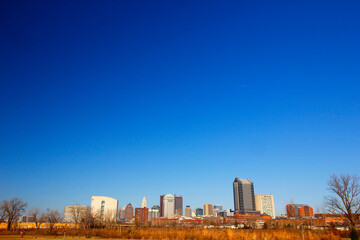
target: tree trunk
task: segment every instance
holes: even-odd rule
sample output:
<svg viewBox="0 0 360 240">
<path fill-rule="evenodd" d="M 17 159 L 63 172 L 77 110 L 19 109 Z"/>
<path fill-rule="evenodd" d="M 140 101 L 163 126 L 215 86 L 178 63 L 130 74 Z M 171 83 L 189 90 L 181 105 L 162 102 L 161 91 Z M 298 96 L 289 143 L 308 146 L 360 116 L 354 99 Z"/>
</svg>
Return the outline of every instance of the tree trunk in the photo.
<svg viewBox="0 0 360 240">
<path fill-rule="evenodd" d="M 8 221 L 7 225 L 7 229 L 5 230 L 9 231 L 11 226 L 11 221 Z"/>
</svg>

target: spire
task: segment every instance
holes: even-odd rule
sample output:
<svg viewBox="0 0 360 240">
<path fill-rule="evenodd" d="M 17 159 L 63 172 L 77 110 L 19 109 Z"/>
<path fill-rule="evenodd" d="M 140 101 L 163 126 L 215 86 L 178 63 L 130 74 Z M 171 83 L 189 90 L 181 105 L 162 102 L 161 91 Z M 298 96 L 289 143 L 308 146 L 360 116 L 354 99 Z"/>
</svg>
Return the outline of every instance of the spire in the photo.
<svg viewBox="0 0 360 240">
<path fill-rule="evenodd" d="M 145 196 L 144 195 L 142 202 L 142 208 L 145 208 L 147 204 Z"/>
</svg>

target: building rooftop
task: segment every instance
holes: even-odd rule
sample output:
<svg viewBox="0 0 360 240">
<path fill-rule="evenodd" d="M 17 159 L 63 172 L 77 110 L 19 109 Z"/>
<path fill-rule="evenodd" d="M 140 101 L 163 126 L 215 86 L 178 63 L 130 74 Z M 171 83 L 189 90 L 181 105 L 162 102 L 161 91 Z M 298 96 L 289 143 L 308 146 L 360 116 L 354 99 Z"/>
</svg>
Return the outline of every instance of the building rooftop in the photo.
<svg viewBox="0 0 360 240">
<path fill-rule="evenodd" d="M 245 179 L 235 178 L 234 182 L 240 182 L 244 184 L 250 184 L 253 182 L 249 179 Z"/>
</svg>

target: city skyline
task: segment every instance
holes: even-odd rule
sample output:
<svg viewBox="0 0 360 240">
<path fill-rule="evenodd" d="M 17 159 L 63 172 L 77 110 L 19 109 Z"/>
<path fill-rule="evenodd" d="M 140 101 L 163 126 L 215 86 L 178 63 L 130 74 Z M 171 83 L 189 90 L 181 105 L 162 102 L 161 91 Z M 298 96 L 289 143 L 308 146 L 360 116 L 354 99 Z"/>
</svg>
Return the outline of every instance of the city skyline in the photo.
<svg viewBox="0 0 360 240">
<path fill-rule="evenodd" d="M 182 206 L 190 205 L 193 210 L 207 203 L 220 204 L 226 209 L 233 209 L 233 190 L 230 184 L 235 177 L 253 180 L 255 194 L 273 195 L 277 215 L 286 212 L 285 205 L 293 202 L 321 209 L 327 192 L 327 183 L 332 174 L 357 174 L 360 151 L 360 47 L 359 16 L 360 2 L 317 1 L 313 2 L 255 1 L 89 1 L 35 1 L 0 1 L 2 36 L 0 40 L 0 185 L 1 199 L 22 198 L 29 206 L 62 210 L 66 206 L 77 204 L 88 205 L 90 196 L 110 196 L 119 201 L 119 209 L 130 202 L 136 208 L 141 206 L 141 200 L 145 195 L 148 207 L 159 204 L 159 195 L 166 193 L 180 193 L 184 198 Z"/>
</svg>

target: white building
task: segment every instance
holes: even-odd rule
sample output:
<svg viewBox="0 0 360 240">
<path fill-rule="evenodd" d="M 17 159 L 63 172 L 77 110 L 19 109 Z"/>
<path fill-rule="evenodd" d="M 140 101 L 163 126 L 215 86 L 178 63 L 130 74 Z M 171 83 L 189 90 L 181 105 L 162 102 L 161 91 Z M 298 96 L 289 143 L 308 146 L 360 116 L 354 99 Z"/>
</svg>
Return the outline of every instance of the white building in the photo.
<svg viewBox="0 0 360 240">
<path fill-rule="evenodd" d="M 264 195 L 258 194 L 260 195 L 255 195 L 255 205 L 256 211 L 260 211 L 261 214 L 265 214 L 264 213 L 269 215 L 273 218 L 275 218 L 275 212 L 273 195 Z"/>
<path fill-rule="evenodd" d="M 101 220 L 106 221 L 115 221 L 117 220 L 118 206 L 118 200 L 117 200 L 113 198 L 102 196 L 92 196 L 91 203 L 91 210 L 92 214 L 93 214 L 101 219 Z"/>
<path fill-rule="evenodd" d="M 146 208 L 147 204 L 147 202 L 145 197 L 144 195 L 142 202 L 142 208 Z"/>
<path fill-rule="evenodd" d="M 173 195 L 171 194 L 166 194 L 163 199 L 164 217 L 169 218 L 171 218 L 175 213 L 175 199 Z"/>
<path fill-rule="evenodd" d="M 66 206 L 64 209 L 64 222 L 79 222 L 86 213 L 87 210 L 87 206 L 85 205 L 73 205 L 71 206 Z"/>
</svg>

